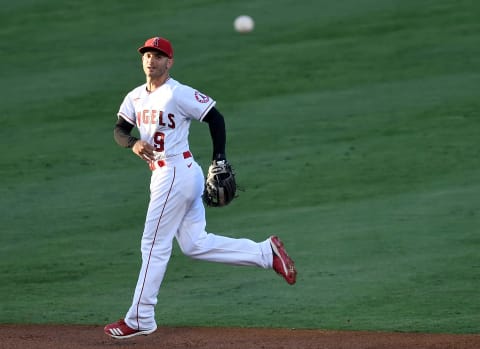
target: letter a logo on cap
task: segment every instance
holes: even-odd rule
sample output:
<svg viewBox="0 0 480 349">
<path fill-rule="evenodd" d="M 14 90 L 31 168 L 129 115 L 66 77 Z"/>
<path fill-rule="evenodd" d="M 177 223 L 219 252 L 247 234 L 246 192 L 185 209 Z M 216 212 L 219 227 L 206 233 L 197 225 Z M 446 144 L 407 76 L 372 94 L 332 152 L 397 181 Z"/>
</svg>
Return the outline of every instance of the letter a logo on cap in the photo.
<svg viewBox="0 0 480 349">
<path fill-rule="evenodd" d="M 142 47 L 138 48 L 138 52 L 141 54 L 145 53 L 148 49 L 155 49 L 160 51 L 166 54 L 169 58 L 173 58 L 173 49 L 171 43 L 167 39 L 160 37 L 154 37 L 149 39 L 148 39 Z"/>
</svg>

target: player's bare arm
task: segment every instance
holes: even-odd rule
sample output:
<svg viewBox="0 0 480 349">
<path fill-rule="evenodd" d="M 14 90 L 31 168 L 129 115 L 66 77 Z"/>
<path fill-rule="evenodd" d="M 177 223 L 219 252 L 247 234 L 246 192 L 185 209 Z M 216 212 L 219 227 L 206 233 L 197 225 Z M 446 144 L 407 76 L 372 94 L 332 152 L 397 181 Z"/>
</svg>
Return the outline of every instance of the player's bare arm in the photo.
<svg viewBox="0 0 480 349">
<path fill-rule="evenodd" d="M 154 159 L 154 147 L 146 142 L 135 137 L 131 135 L 131 133 L 133 126 L 125 120 L 123 118 L 119 117 L 115 125 L 114 132 L 114 138 L 117 143 L 121 146 L 127 148 L 132 148 L 132 151 L 143 160 L 148 162 Z"/>
</svg>

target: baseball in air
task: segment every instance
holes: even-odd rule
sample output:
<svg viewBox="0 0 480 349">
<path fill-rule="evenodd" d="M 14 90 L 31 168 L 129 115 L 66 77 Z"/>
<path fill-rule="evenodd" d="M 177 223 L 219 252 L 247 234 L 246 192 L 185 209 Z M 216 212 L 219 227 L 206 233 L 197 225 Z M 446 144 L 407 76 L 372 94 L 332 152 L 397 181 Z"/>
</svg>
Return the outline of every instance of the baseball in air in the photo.
<svg viewBox="0 0 480 349">
<path fill-rule="evenodd" d="M 242 33 L 246 33 L 251 32 L 254 28 L 254 21 L 251 16 L 246 15 L 242 15 L 242 16 L 237 17 L 234 22 L 234 27 L 237 32 Z"/>
</svg>

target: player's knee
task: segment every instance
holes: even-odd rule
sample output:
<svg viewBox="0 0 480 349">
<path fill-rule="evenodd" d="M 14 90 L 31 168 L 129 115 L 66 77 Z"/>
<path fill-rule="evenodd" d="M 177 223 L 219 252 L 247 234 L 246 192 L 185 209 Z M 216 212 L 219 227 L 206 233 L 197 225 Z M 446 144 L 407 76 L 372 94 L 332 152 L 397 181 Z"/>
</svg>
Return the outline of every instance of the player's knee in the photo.
<svg viewBox="0 0 480 349">
<path fill-rule="evenodd" d="M 181 250 L 183 254 L 189 257 L 194 257 L 199 254 L 200 250 L 200 246 L 194 242 L 192 241 L 184 241 L 180 244 L 179 245 Z"/>
</svg>

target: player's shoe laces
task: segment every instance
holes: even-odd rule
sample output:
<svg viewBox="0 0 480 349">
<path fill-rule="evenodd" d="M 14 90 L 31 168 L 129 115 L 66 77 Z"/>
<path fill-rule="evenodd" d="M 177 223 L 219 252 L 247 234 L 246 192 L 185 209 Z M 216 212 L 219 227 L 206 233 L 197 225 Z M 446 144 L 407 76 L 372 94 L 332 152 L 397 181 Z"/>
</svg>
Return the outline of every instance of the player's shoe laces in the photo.
<svg viewBox="0 0 480 349">
<path fill-rule="evenodd" d="M 295 284 L 297 272 L 295 268 L 294 262 L 288 255 L 281 240 L 277 236 L 273 236 L 269 238 L 273 253 L 273 269 L 285 279 L 287 283 L 291 285 Z"/>
<path fill-rule="evenodd" d="M 156 327 L 152 329 L 148 330 L 138 330 L 130 328 L 125 322 L 124 319 L 120 319 L 120 320 L 114 323 L 106 325 L 104 329 L 105 334 L 117 339 L 122 339 L 129 338 L 140 335 L 147 335 L 153 333 L 157 329 Z"/>
</svg>

